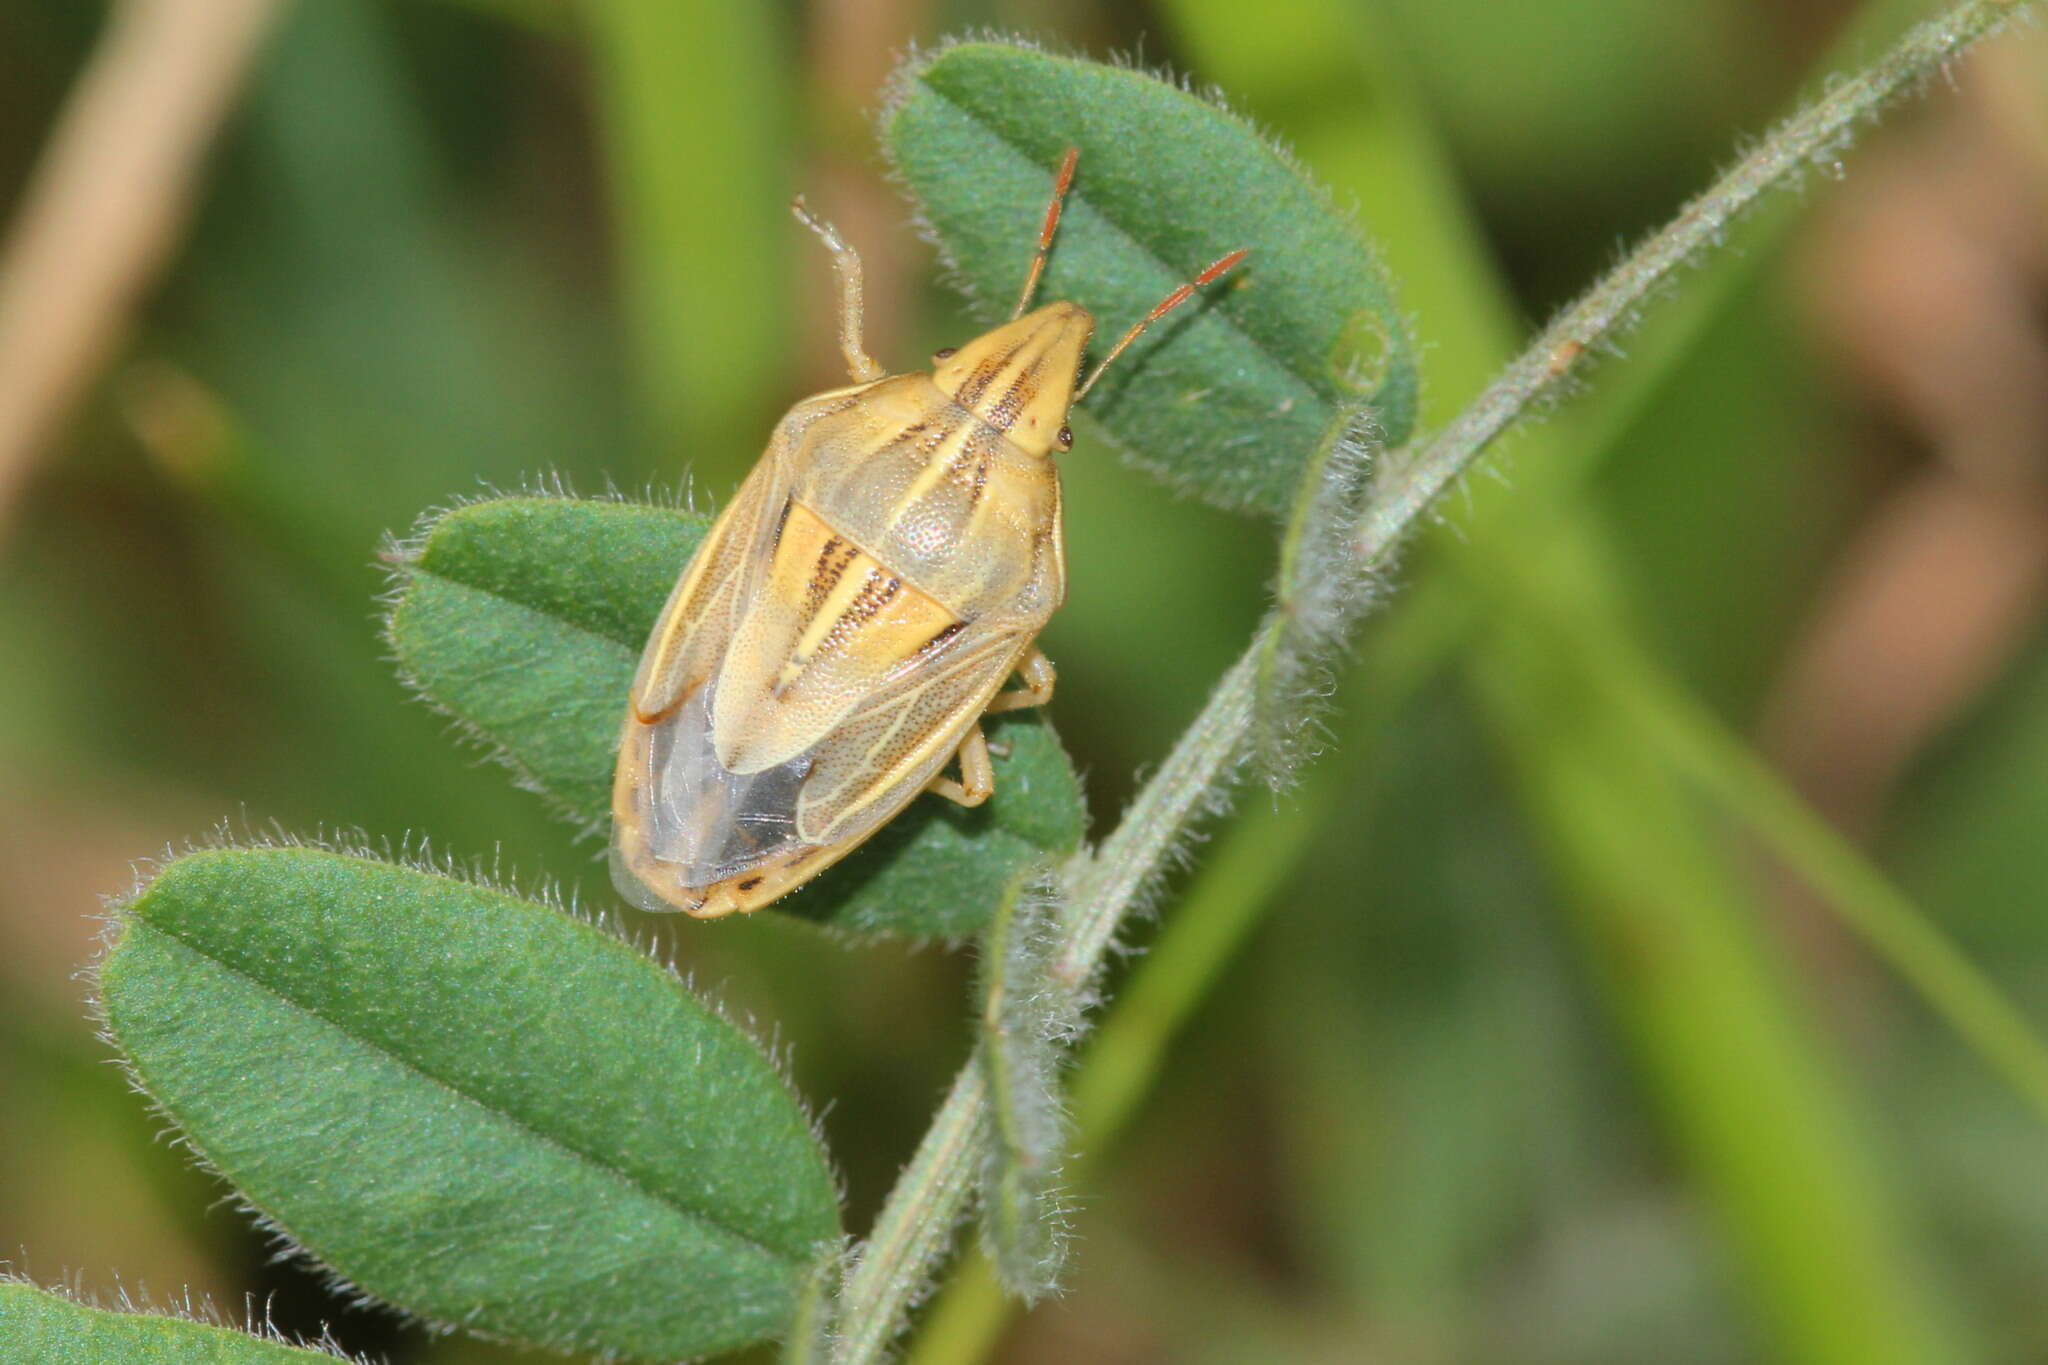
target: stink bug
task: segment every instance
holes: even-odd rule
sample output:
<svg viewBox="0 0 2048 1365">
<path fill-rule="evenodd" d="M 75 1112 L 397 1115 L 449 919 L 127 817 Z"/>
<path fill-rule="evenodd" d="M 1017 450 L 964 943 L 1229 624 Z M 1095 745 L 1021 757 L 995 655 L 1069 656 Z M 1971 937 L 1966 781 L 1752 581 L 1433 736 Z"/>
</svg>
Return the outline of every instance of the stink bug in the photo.
<svg viewBox="0 0 2048 1365">
<path fill-rule="evenodd" d="M 931 371 L 891 376 L 864 351 L 859 256 L 798 199 L 794 212 L 831 250 L 840 286 L 839 341 L 854 384 L 800 401 L 777 425 L 764 454 L 683 570 L 651 634 L 630 696 L 614 783 L 613 874 L 621 894 L 642 908 L 712 917 L 760 908 L 825 870 L 927 789 L 970 807 L 990 796 L 995 780 L 981 717 L 1049 700 L 1056 673 L 1033 641 L 1065 594 L 1059 480 L 1051 452 L 1070 448 L 1069 409 L 1146 326 L 1235 265 L 1246 252 L 1228 255 L 1173 292 L 1125 334 L 1084 384 L 1079 369 L 1095 323 L 1085 308 L 1063 301 L 1029 311 L 1078 156 L 1067 150 L 1013 318 L 962 347 L 939 351 Z M 957 754 L 960 777 L 941 772 Z M 999 691 L 1014 672 L 1025 686 Z"/>
</svg>

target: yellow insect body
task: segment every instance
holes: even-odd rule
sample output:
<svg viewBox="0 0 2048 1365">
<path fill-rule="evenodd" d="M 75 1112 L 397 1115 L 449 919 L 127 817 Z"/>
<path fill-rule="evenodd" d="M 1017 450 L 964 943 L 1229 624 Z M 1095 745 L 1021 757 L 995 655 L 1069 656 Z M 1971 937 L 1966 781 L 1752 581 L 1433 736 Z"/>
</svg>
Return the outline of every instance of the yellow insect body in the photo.
<svg viewBox="0 0 2048 1365">
<path fill-rule="evenodd" d="M 709 915 L 758 908 L 842 857 L 926 787 L 964 746 L 962 796 L 985 799 L 990 781 L 978 722 L 1065 593 L 1057 467 L 1047 456 L 1062 425 L 1092 321 L 1078 306 L 1056 303 L 980 338 L 935 374 L 907 374 L 817 396 L 799 404 L 780 422 L 762 459 L 702 544 L 659 618 L 634 686 L 614 789 L 615 853 L 621 889 L 639 905 Z"/>
<path fill-rule="evenodd" d="M 798 204 L 798 213 L 833 249 L 842 287 L 841 344 L 857 384 L 800 401 L 779 423 L 764 454 L 684 570 L 653 630 L 632 690 L 614 783 L 613 873 L 621 894 L 640 907 L 710 917 L 759 908 L 817 875 L 928 788 L 972 806 L 994 789 L 982 715 L 1049 699 L 1055 674 L 1032 642 L 1065 594 L 1058 470 L 1049 455 L 1072 442 L 1065 424 L 1094 319 L 1070 302 L 1044 305 L 939 358 L 933 372 L 889 376 L 861 349 L 859 258 Z M 1074 161 L 1068 153 L 1024 296 L 1026 302 L 1039 273 Z M 1023 674 L 1024 689 L 1000 691 L 1013 672 Z M 957 754 L 961 779 L 941 775 Z"/>
</svg>

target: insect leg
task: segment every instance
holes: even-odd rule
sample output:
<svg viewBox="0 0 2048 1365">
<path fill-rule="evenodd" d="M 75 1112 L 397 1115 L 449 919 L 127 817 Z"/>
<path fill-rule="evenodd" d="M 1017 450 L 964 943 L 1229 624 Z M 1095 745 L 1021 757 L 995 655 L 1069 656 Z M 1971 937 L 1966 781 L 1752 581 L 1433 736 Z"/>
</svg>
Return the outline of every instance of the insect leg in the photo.
<svg viewBox="0 0 2048 1365">
<path fill-rule="evenodd" d="M 986 714 L 1044 705 L 1052 699 L 1057 673 L 1051 661 L 1038 649 L 1032 648 L 1014 670 L 1022 676 L 1026 684 L 1025 688 L 998 692 L 988 703 Z"/>
<path fill-rule="evenodd" d="M 887 371 L 866 352 L 862 338 L 863 311 L 863 272 L 858 252 L 841 238 L 834 226 L 810 213 L 802 197 L 798 196 L 791 205 L 797 219 L 818 235 L 832 255 L 841 290 L 839 317 L 839 343 L 852 378 L 861 384 L 887 377 Z"/>
<path fill-rule="evenodd" d="M 994 790 L 994 774 L 988 743 L 977 721 L 960 744 L 957 755 L 961 772 L 961 781 L 941 775 L 934 777 L 926 789 L 964 806 L 973 807 L 987 800 Z"/>
</svg>

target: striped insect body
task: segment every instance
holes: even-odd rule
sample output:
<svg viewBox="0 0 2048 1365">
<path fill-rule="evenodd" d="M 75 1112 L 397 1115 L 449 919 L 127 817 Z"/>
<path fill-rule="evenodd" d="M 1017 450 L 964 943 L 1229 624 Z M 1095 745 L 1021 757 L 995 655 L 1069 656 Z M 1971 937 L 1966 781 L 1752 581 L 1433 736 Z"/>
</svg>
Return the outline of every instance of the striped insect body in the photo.
<svg viewBox="0 0 2048 1365">
<path fill-rule="evenodd" d="M 1072 444 L 1067 413 L 1102 370 L 1079 382 L 1094 319 L 1069 301 L 1028 309 L 1075 165 L 1068 151 L 1014 318 L 963 346 L 939 353 L 931 371 L 890 376 L 862 347 L 859 257 L 798 201 L 796 213 L 832 250 L 841 286 L 840 340 L 854 384 L 800 401 L 778 424 L 761 459 L 684 569 L 650 636 L 627 706 L 614 785 L 613 878 L 624 897 L 643 908 L 712 917 L 759 908 L 804 883 L 856 847 L 924 790 L 973 806 L 992 794 L 994 775 L 981 717 L 1049 700 L 1056 675 L 1033 641 L 1066 593 L 1058 473 L 1051 454 Z M 1124 335 L 1103 366 L 1155 318 L 1240 260 L 1242 251 L 1212 265 Z"/>
</svg>

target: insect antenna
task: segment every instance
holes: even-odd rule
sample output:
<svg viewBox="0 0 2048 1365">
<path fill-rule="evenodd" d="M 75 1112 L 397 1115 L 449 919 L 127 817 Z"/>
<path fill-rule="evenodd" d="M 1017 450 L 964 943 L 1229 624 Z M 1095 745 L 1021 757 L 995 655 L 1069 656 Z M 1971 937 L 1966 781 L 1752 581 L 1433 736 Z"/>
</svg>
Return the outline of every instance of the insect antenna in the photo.
<svg viewBox="0 0 2048 1365">
<path fill-rule="evenodd" d="M 1047 210 L 1032 263 L 1012 318 L 1021 317 L 1026 310 L 1038 286 L 1061 213 L 1064 199 L 1071 185 L 1078 157 L 1078 148 L 1070 145 L 1065 151 L 1062 163 Z"/>
<path fill-rule="evenodd" d="M 1239 249 L 1215 261 L 1192 280 L 1177 287 L 1145 316 L 1126 331 L 1077 391 L 1073 401 L 1077 403 L 1087 394 L 1111 363 L 1153 323 L 1173 309 L 1188 300 L 1200 288 L 1212 282 L 1227 272 L 1248 255 L 1248 249 Z"/>
</svg>

